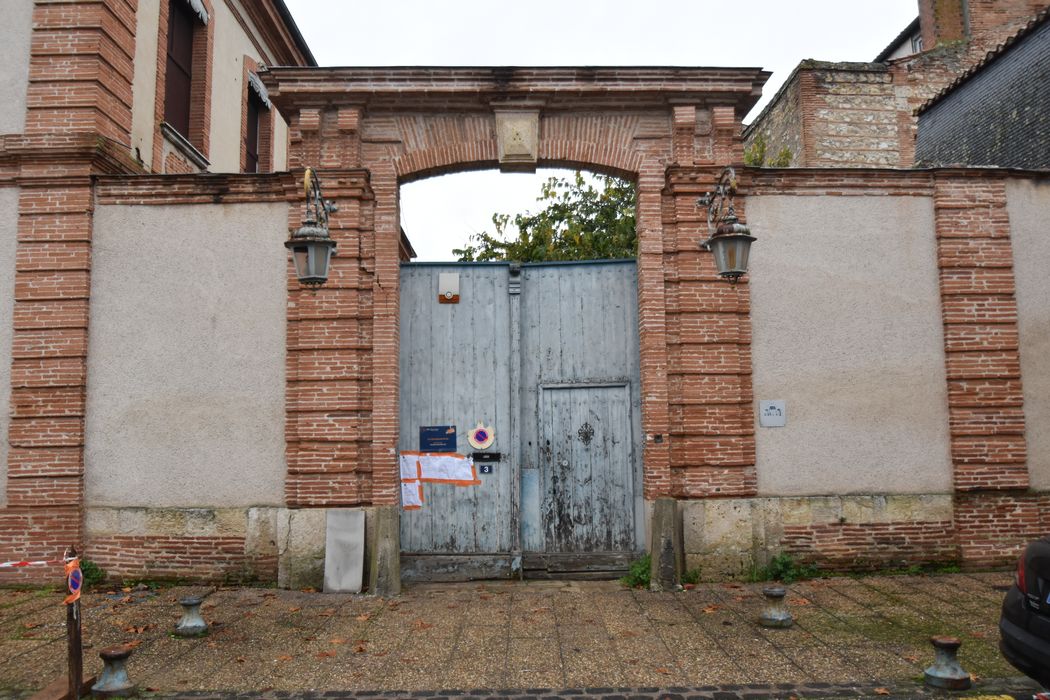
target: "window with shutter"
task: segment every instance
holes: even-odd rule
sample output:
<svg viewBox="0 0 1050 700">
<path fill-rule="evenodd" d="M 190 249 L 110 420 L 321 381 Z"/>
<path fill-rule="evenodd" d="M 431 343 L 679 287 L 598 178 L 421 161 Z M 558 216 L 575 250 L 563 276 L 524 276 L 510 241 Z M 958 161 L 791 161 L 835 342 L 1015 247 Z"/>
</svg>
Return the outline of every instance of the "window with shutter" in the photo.
<svg viewBox="0 0 1050 700">
<path fill-rule="evenodd" d="M 190 137 L 191 89 L 193 72 L 193 40 L 196 21 L 186 3 L 176 0 L 170 0 L 169 7 L 168 42 L 165 81 L 165 99 L 164 120 L 186 138 Z"/>
</svg>

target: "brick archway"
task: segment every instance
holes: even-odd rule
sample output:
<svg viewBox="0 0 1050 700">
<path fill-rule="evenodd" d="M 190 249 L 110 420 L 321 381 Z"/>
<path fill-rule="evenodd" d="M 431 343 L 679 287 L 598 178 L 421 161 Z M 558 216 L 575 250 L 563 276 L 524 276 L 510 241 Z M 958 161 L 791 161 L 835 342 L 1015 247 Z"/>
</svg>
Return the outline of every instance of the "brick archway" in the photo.
<svg viewBox="0 0 1050 700">
<path fill-rule="evenodd" d="M 269 92 L 290 122 L 290 168 L 319 167 L 326 194 L 341 206 L 331 223 L 340 251 L 329 283 L 319 292 L 304 292 L 289 274 L 288 394 L 286 499 L 289 506 L 393 505 L 397 503 L 398 290 L 399 184 L 450 171 L 496 167 L 517 170 L 546 166 L 579 166 L 629 177 L 638 185 L 639 291 L 643 408 L 645 498 L 755 495 L 754 440 L 750 414 L 750 334 L 747 284 L 731 287 L 717 280 L 709 254 L 697 249 L 706 225 L 696 207 L 696 196 L 708 189 L 721 166 L 742 161 L 740 119 L 756 101 L 767 74 L 753 69 L 609 68 L 361 68 L 311 69 L 277 68 L 264 75 Z M 535 140 L 514 151 L 500 148 L 498 114 L 520 114 L 535 131 Z"/>
</svg>

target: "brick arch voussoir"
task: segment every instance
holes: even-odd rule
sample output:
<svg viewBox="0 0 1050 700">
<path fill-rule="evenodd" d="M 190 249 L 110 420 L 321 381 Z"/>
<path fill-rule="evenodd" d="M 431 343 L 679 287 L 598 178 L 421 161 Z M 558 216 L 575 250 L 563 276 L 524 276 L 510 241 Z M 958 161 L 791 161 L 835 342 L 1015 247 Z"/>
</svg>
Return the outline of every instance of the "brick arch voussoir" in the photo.
<svg viewBox="0 0 1050 700">
<path fill-rule="evenodd" d="M 394 159 L 393 164 L 398 181 L 404 183 L 440 175 L 473 170 L 495 169 L 499 167 L 497 148 L 495 141 L 484 140 L 409 151 Z M 645 159 L 643 154 L 638 151 L 591 142 L 549 141 L 540 141 L 538 162 L 541 167 L 562 167 L 572 169 L 579 168 L 636 181 Z"/>
</svg>

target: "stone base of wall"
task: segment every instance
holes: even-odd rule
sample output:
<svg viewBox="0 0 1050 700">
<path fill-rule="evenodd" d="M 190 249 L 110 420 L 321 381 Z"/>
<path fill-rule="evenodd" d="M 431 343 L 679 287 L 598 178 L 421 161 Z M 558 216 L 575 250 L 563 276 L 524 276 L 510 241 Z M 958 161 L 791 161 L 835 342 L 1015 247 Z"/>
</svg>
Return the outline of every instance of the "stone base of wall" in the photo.
<svg viewBox="0 0 1050 700">
<path fill-rule="evenodd" d="M 86 544 L 84 557 L 101 566 L 112 579 L 192 580 L 225 583 L 275 583 L 286 588 L 323 588 L 327 509 L 293 509 L 274 507 L 233 508 L 119 508 L 97 507 L 87 509 L 85 517 Z M 373 508 L 366 508 L 366 533 L 372 532 Z"/>
<path fill-rule="evenodd" d="M 686 570 L 700 568 L 703 580 L 744 577 L 768 564 L 773 557 L 781 553 L 792 554 L 799 562 L 811 562 L 826 570 L 855 570 L 958 561 L 960 556 L 953 519 L 953 497 L 949 494 L 873 495 L 699 500 L 678 502 L 682 518 Z"/>
<path fill-rule="evenodd" d="M 1050 493 L 1000 493 L 779 497 L 682 500 L 676 505 L 681 520 L 685 570 L 700 568 L 703 581 L 746 577 L 783 552 L 832 572 L 955 562 L 972 569 L 1011 565 L 1027 542 L 1050 531 Z M 250 508 L 88 508 L 85 515 L 86 557 L 104 568 L 113 579 L 177 579 L 232 583 L 275 583 L 285 588 L 323 588 L 327 508 Z M 366 507 L 366 572 L 371 568 L 370 558 L 376 550 L 376 508 Z"/>
</svg>

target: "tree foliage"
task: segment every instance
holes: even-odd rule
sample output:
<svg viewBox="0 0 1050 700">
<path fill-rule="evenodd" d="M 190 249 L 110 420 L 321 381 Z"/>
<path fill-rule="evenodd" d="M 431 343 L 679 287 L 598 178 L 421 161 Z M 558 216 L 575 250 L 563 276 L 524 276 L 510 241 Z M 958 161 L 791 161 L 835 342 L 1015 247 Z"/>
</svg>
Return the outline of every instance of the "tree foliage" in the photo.
<svg viewBox="0 0 1050 700">
<path fill-rule="evenodd" d="M 537 201 L 545 205 L 538 213 L 494 214 L 495 235 L 484 232 L 472 235 L 464 247 L 453 251 L 460 261 L 511 261 L 526 262 L 629 258 L 637 256 L 635 221 L 636 190 L 633 183 L 610 176 L 596 175 L 598 187 L 577 171 L 572 179 L 551 177 L 543 185 Z M 511 225 L 517 229 L 516 237 L 512 236 Z"/>
</svg>

